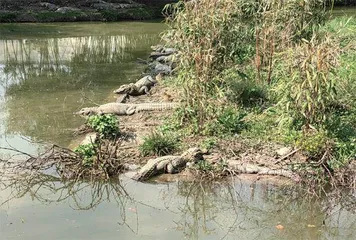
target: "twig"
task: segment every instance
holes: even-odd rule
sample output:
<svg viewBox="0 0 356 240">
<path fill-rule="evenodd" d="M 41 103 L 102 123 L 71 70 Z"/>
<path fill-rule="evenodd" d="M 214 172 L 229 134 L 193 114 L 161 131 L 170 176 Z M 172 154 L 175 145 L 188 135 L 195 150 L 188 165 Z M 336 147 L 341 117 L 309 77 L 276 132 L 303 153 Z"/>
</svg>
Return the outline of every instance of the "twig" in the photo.
<svg viewBox="0 0 356 240">
<path fill-rule="evenodd" d="M 285 159 L 289 157 L 299 151 L 301 149 L 296 148 L 298 149 L 295 149 L 295 150 L 280 158 L 274 162 L 274 164 L 278 164 L 279 163 Z"/>
</svg>

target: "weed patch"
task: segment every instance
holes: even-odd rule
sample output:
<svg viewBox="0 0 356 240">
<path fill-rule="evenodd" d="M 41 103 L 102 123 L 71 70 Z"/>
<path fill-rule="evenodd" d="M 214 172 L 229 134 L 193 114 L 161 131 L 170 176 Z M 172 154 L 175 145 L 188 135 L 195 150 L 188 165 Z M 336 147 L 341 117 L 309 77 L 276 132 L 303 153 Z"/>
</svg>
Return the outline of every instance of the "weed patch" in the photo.
<svg viewBox="0 0 356 240">
<path fill-rule="evenodd" d="M 97 153 L 97 146 L 94 144 L 83 144 L 85 145 L 80 145 L 73 151 L 75 152 L 79 154 L 79 155 L 82 159 L 82 164 L 87 167 L 92 167 L 94 163 Z"/>
<path fill-rule="evenodd" d="M 181 1 L 177 4 L 167 7 L 169 13 L 167 21 L 170 27 L 163 37 L 167 44 L 178 49 L 180 53 L 175 87 L 181 87 L 183 95 L 183 107 L 177 110 L 170 122 L 160 129 L 165 133 L 179 131 L 185 134 L 223 137 L 240 135 L 251 139 L 276 142 L 291 145 L 308 156 L 308 161 L 304 164 L 295 165 L 297 171 L 305 172 L 306 179 L 314 179 L 319 184 L 329 181 L 337 169 L 342 169 L 355 158 L 356 117 L 355 113 L 356 45 L 354 40 L 356 36 L 356 22 L 354 18 L 344 18 L 327 21 L 329 1 L 310 0 L 302 2 L 298 0 L 285 1 L 273 0 L 251 1 L 247 0 L 227 1 L 201 0 L 198 5 L 195 1 Z M 215 145 L 207 140 L 206 149 Z M 202 165 L 203 170 L 211 167 Z"/>
<path fill-rule="evenodd" d="M 89 126 L 95 131 L 99 133 L 101 138 L 113 138 L 119 134 L 120 133 L 118 125 L 118 121 L 114 114 L 106 114 L 104 115 L 94 115 L 89 117 L 87 121 L 87 125 Z"/>
<path fill-rule="evenodd" d="M 144 142 L 140 145 L 140 151 L 143 156 L 154 155 L 161 156 L 173 153 L 175 151 L 178 149 L 178 139 L 175 137 L 171 135 L 154 132 L 144 138 Z"/>
</svg>

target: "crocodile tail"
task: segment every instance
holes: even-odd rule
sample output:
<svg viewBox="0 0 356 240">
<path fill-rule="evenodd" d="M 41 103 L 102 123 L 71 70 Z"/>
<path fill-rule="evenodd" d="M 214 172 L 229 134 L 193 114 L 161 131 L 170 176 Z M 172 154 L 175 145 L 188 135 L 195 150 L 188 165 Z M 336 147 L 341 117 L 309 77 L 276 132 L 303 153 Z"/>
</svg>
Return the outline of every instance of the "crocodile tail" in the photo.
<svg viewBox="0 0 356 240">
<path fill-rule="evenodd" d="M 152 111 L 156 110 L 161 111 L 166 110 L 173 109 L 179 106 L 178 103 L 150 103 L 148 104 L 142 104 L 138 105 L 137 109 L 137 112 L 142 111 Z"/>
<path fill-rule="evenodd" d="M 136 173 L 131 179 L 135 180 L 136 181 L 142 181 L 142 175 L 140 173 Z"/>
</svg>

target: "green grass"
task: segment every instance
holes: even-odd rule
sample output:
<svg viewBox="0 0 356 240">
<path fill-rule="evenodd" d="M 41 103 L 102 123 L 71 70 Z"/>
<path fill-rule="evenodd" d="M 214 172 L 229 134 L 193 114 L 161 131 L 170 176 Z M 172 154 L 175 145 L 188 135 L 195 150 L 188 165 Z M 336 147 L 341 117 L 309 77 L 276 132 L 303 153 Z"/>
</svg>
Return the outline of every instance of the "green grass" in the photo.
<svg viewBox="0 0 356 240">
<path fill-rule="evenodd" d="M 179 146 L 179 142 L 177 138 L 171 134 L 165 134 L 154 132 L 149 135 L 145 137 L 144 136 L 144 141 L 139 147 L 140 151 L 143 156 L 153 155 L 160 156 L 171 154 L 177 150 Z"/>
<path fill-rule="evenodd" d="M 235 22 L 235 15 L 222 22 L 206 19 L 201 16 L 203 9 L 192 9 L 178 14 L 176 21 L 168 34 L 175 34 L 174 44 L 182 51 L 181 67 L 176 82 L 180 82 L 185 102 L 184 108 L 179 109 L 160 129 L 166 134 L 179 131 L 182 136 L 190 135 L 223 138 L 239 137 L 255 141 L 280 143 L 293 146 L 310 158 L 310 162 L 320 162 L 318 166 L 306 164 L 299 169 L 311 168 L 321 175 L 316 178 L 329 178 L 324 168 L 332 172 L 347 165 L 356 155 L 356 47 L 356 19 L 344 17 L 324 21 L 322 9 L 317 12 L 321 18 L 315 18 L 302 39 L 292 35 L 288 36 L 288 28 L 281 31 L 288 37 L 284 39 L 282 33 L 272 40 L 267 39 L 264 45 L 256 42 L 256 38 L 245 46 L 252 47 L 256 45 L 256 55 L 252 56 L 255 52 L 250 50 L 242 62 L 230 57 L 239 49 L 227 43 L 239 35 L 247 37 L 248 33 L 240 32 L 245 27 L 251 27 L 251 32 L 256 32 L 256 27 L 261 31 L 277 31 L 283 27 L 280 22 L 267 22 L 259 26 L 243 25 Z M 213 41 L 209 36 L 212 31 L 220 38 L 236 34 L 226 42 Z M 208 148 L 214 147 L 214 141 L 207 140 L 204 144 Z M 202 28 L 203 24 L 215 24 L 213 29 Z M 213 5 L 217 2 L 206 0 L 200 3 Z M 260 56 L 265 59 L 257 61 L 257 51 L 261 51 Z M 281 18 L 286 17 L 289 13 L 283 10 Z M 267 61 L 273 51 L 272 63 Z M 213 16 L 218 18 L 219 11 L 215 11 Z M 185 17 L 192 19 L 188 24 Z M 298 20 L 290 22 L 295 25 Z M 224 26 L 227 21 L 230 26 Z M 268 49 L 269 44 L 275 44 Z M 262 35 L 258 35 L 260 41 Z"/>
</svg>

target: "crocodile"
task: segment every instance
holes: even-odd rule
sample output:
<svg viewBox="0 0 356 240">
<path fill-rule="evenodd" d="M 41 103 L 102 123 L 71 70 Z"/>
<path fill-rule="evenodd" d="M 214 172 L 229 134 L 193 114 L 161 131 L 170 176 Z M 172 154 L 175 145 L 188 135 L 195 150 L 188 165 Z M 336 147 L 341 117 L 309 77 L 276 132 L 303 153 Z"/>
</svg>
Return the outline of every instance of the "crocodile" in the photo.
<svg viewBox="0 0 356 240">
<path fill-rule="evenodd" d="M 149 94 L 149 92 L 150 88 L 156 84 L 158 82 L 150 76 L 149 75 L 142 78 L 135 83 L 125 84 L 121 86 L 120 87 L 120 88 L 114 91 L 114 93 L 119 94 L 127 94 L 131 96 L 137 96 L 145 94 Z"/>
<path fill-rule="evenodd" d="M 83 108 L 74 114 L 76 114 L 86 116 L 96 114 L 105 114 L 128 115 L 132 115 L 132 114 L 144 111 L 160 111 L 177 108 L 180 105 L 177 103 L 150 103 L 132 104 L 120 103 L 116 102 L 112 102 L 95 107 L 91 107 Z"/>
<path fill-rule="evenodd" d="M 228 166 L 228 170 L 239 174 L 248 174 L 269 175 L 273 175 L 286 177 L 298 182 L 301 180 L 299 175 L 289 170 L 285 169 L 273 169 L 266 167 L 260 166 L 253 164 L 242 164 L 235 160 L 228 160 L 227 163 Z"/>
<path fill-rule="evenodd" d="M 164 173 L 168 173 L 172 174 L 177 173 L 181 171 L 186 167 L 188 162 L 195 162 L 203 159 L 203 155 L 202 151 L 198 148 L 190 148 L 179 156 L 169 155 L 160 157 L 153 159 L 148 160 L 148 162 L 142 167 L 138 173 L 131 178 L 138 181 L 144 181 L 156 175 Z"/>
</svg>

